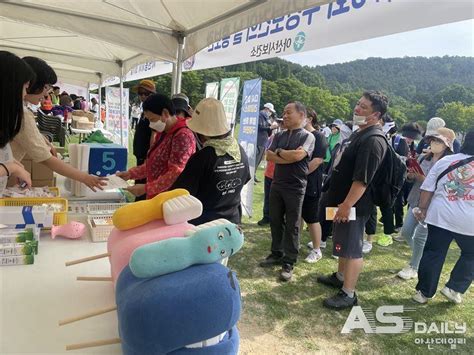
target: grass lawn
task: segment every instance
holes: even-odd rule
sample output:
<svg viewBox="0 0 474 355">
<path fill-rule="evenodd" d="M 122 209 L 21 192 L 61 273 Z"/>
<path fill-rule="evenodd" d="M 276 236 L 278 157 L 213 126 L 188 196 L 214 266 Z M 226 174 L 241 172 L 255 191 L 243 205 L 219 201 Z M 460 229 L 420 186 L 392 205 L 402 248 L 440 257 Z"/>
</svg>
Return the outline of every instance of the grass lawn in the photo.
<svg viewBox="0 0 474 355">
<path fill-rule="evenodd" d="M 293 281 L 286 283 L 278 282 L 279 268 L 258 268 L 258 261 L 268 255 L 270 246 L 270 227 L 260 227 L 255 223 L 262 217 L 263 191 L 263 182 L 254 186 L 254 215 L 252 219 L 244 218 L 243 227 L 245 234 L 245 243 L 243 249 L 229 260 L 229 267 L 236 271 L 240 282 L 243 304 L 243 313 L 239 325 L 241 336 L 241 354 L 300 354 L 323 353 L 344 353 L 421 354 L 430 352 L 427 345 L 415 344 L 415 338 L 466 338 L 466 344 L 457 346 L 456 353 L 473 353 L 474 337 L 474 300 L 472 288 L 465 293 L 463 305 L 455 305 L 446 301 L 445 297 L 438 293 L 435 299 L 427 305 L 418 305 L 411 301 L 416 281 L 403 281 L 396 276 L 397 272 L 406 265 L 411 254 L 407 244 L 395 242 L 390 247 L 381 247 L 374 244 L 373 250 L 365 259 L 364 269 L 358 284 L 359 306 L 370 308 L 374 313 L 379 305 L 402 305 L 416 308 L 414 312 L 406 312 L 403 316 L 412 318 L 414 322 L 465 322 L 467 326 L 467 334 L 415 334 L 413 329 L 403 334 L 366 334 L 361 330 L 356 330 L 350 335 L 341 334 L 341 330 L 349 314 L 349 310 L 339 312 L 329 311 L 322 306 L 323 299 L 333 294 L 334 290 L 316 282 L 316 276 L 336 271 L 338 261 L 331 257 L 332 242 L 328 239 L 328 248 L 323 251 L 324 258 L 314 265 L 300 262 L 296 265 Z M 442 288 L 460 252 L 453 242 L 447 257 L 440 282 Z M 301 260 L 305 258 L 309 250 L 304 245 L 310 240 L 308 232 L 304 230 L 301 242 Z M 443 353 L 450 350 L 450 345 L 433 345 L 431 352 Z M 263 170 L 259 170 L 258 177 L 263 181 Z"/>
<path fill-rule="evenodd" d="M 261 269 L 258 265 L 258 261 L 268 255 L 270 247 L 270 227 L 260 227 L 256 223 L 262 217 L 263 191 L 263 182 L 254 186 L 254 215 L 252 219 L 244 218 L 243 227 L 245 234 L 245 242 L 242 250 L 230 259 L 229 267 L 236 271 L 240 282 L 243 305 L 243 311 L 239 326 L 241 338 L 240 354 L 299 354 L 332 353 L 408 354 L 441 353 L 450 351 L 450 345 L 433 345 L 434 349 L 429 350 L 427 345 L 416 344 L 414 339 L 447 338 L 465 338 L 465 345 L 458 345 L 455 351 L 459 353 L 472 354 L 474 343 L 474 300 L 472 287 L 464 296 L 464 302 L 461 306 L 450 303 L 440 294 L 427 305 L 418 305 L 410 300 L 417 280 L 403 281 L 396 277 L 396 273 L 407 264 L 411 253 L 406 243 L 396 243 L 386 248 L 375 245 L 372 251 L 365 259 L 364 269 L 358 284 L 359 305 L 371 309 L 374 313 L 379 305 L 402 305 L 415 308 L 414 312 L 406 312 L 403 316 L 412 318 L 416 322 L 465 322 L 467 326 L 467 333 L 446 335 L 433 333 L 429 334 L 415 334 L 413 330 L 403 334 L 366 334 L 361 330 L 356 330 L 350 335 L 341 334 L 341 330 L 350 311 L 333 312 L 322 307 L 323 299 L 333 294 L 334 290 L 316 283 L 316 275 L 332 273 L 337 269 L 337 261 L 331 257 L 332 242 L 328 239 L 328 248 L 323 251 L 324 258 L 314 265 L 300 262 L 296 265 L 293 281 L 286 283 L 278 282 L 279 268 Z M 442 288 L 460 253 L 459 249 L 453 244 L 448 254 L 440 282 Z M 305 258 L 308 252 L 305 245 L 309 240 L 308 232 L 304 231 L 302 236 L 301 261 Z M 135 166 L 135 159 L 129 150 L 128 168 Z M 258 178 L 263 181 L 263 170 L 258 171 Z"/>
</svg>

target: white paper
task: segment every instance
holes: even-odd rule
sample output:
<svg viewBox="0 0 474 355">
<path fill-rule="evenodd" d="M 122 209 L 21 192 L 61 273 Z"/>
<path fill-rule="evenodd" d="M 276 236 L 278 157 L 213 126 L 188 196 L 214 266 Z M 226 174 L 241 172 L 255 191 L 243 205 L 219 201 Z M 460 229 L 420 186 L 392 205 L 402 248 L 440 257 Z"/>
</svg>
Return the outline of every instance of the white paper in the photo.
<svg viewBox="0 0 474 355">
<path fill-rule="evenodd" d="M 129 187 L 129 185 L 126 181 L 114 174 L 114 175 L 107 176 L 108 182 L 107 180 L 107 185 L 105 186 L 104 187 L 105 190 L 115 189 L 122 188 L 120 189 L 125 189 Z"/>
<path fill-rule="evenodd" d="M 337 207 L 326 207 L 326 220 L 333 220 L 338 209 Z M 350 211 L 349 218 L 350 221 L 356 220 L 356 211 L 355 207 L 352 207 Z"/>
</svg>

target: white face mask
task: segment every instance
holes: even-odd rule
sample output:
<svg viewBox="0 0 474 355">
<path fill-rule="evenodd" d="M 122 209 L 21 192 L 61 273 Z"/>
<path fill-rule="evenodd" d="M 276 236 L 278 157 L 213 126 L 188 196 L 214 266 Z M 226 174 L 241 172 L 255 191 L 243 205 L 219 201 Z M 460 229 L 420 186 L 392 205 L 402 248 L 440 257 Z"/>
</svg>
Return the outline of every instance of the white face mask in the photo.
<svg viewBox="0 0 474 355">
<path fill-rule="evenodd" d="M 150 121 L 150 125 L 149 123 L 150 128 L 158 132 L 163 132 L 166 127 L 166 123 L 160 120 L 159 120 L 155 122 Z"/>
<path fill-rule="evenodd" d="M 433 154 L 437 154 L 441 153 L 445 150 L 446 146 L 442 143 L 438 142 L 431 142 L 430 147 L 430 149 Z"/>
<path fill-rule="evenodd" d="M 365 116 L 361 116 L 354 114 L 353 115 L 353 125 L 365 125 L 367 122 L 367 117 Z"/>
</svg>

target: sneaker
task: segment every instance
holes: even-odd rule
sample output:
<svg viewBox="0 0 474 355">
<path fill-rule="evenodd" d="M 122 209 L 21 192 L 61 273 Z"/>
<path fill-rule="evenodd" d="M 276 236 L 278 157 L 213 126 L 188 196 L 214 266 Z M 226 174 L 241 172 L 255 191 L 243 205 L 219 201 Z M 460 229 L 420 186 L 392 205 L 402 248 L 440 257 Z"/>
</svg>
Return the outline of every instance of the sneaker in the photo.
<svg viewBox="0 0 474 355">
<path fill-rule="evenodd" d="M 321 249 L 325 249 L 327 246 L 327 242 L 323 241 L 320 242 L 320 247 Z M 306 247 L 311 250 L 315 249 L 313 247 L 313 242 L 311 241 L 309 242 L 308 242 L 306 246 L 308 246 Z"/>
<path fill-rule="evenodd" d="M 337 260 L 339 259 L 339 256 L 337 256 L 333 254 L 332 257 L 333 258 Z"/>
<path fill-rule="evenodd" d="M 398 234 L 397 234 L 391 238 L 394 238 L 392 239 L 398 242 L 405 242 L 406 240 L 402 235 Z"/>
<path fill-rule="evenodd" d="M 354 292 L 354 297 L 350 297 L 342 290 L 340 290 L 336 295 L 326 299 L 323 302 L 324 307 L 338 310 L 348 308 L 355 306 L 358 302 L 356 294 Z"/>
<path fill-rule="evenodd" d="M 336 273 L 337 272 L 335 272 L 330 275 L 318 276 L 317 278 L 317 282 L 329 286 L 340 289 L 341 288 L 343 287 L 343 281 L 341 281 L 337 278 Z"/>
<path fill-rule="evenodd" d="M 369 253 L 372 249 L 373 248 L 372 243 L 367 241 L 363 241 L 362 252 L 364 254 L 365 254 Z"/>
<path fill-rule="evenodd" d="M 414 269 L 409 265 L 398 272 L 397 276 L 401 278 L 402 279 L 407 280 L 415 278 L 417 278 L 418 274 L 417 275 L 417 270 Z"/>
<path fill-rule="evenodd" d="M 260 262 L 259 265 L 261 267 L 268 267 L 276 265 L 281 265 L 282 263 L 282 257 L 275 256 L 274 254 L 270 254 L 270 255 Z"/>
<path fill-rule="evenodd" d="M 322 254 L 321 252 L 317 252 L 314 248 L 313 250 L 311 250 L 310 254 L 305 258 L 305 262 L 310 263 L 315 263 L 321 259 L 322 258 Z"/>
<path fill-rule="evenodd" d="M 260 226 L 269 225 L 270 223 L 270 222 L 269 218 L 264 217 L 259 221 L 256 223 Z"/>
<path fill-rule="evenodd" d="M 422 292 L 418 290 L 414 296 L 413 295 L 412 300 L 421 304 L 426 304 L 431 298 L 424 296 Z"/>
<path fill-rule="evenodd" d="M 400 234 L 401 228 L 402 227 L 395 227 L 394 230 L 394 232 L 398 234 L 399 232 Z"/>
<path fill-rule="evenodd" d="M 283 264 L 282 269 L 280 273 L 280 278 L 281 280 L 286 282 L 291 280 L 292 276 L 293 266 L 292 266 L 289 264 Z"/>
<path fill-rule="evenodd" d="M 393 244 L 393 240 L 391 236 L 389 235 L 381 235 L 383 236 L 379 236 L 377 240 L 377 244 L 384 247 L 391 246 L 389 245 Z"/>
<path fill-rule="evenodd" d="M 461 293 L 455 291 L 445 286 L 440 292 L 442 294 L 450 300 L 455 303 L 458 304 L 462 303 L 462 298 Z"/>
</svg>

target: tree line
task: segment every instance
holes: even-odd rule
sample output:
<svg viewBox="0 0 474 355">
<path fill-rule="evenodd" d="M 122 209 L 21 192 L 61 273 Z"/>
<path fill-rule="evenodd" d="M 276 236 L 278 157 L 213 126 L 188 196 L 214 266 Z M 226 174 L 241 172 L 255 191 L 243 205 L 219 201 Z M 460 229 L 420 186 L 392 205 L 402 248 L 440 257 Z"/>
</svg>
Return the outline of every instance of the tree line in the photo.
<svg viewBox="0 0 474 355">
<path fill-rule="evenodd" d="M 474 122 L 474 58 L 445 56 L 429 58 L 421 57 L 389 58 L 391 59 L 371 58 L 346 63 L 312 67 L 299 65 L 279 58 L 184 73 L 182 83 L 182 90 L 190 99 L 191 105 L 195 106 L 204 96 L 206 83 L 218 81 L 230 77 L 240 77 L 241 82 L 259 77 L 263 78 L 261 103 L 272 102 L 280 115 L 287 101 L 298 100 L 315 109 L 322 122 L 329 122 L 337 118 L 347 121 L 351 119 L 353 107 L 365 89 L 380 90 L 386 93 L 390 100 L 389 113 L 399 125 L 415 120 L 425 127 L 427 119 L 436 116 L 442 117 L 446 121 L 448 126 L 458 132 L 465 132 Z M 171 86 L 171 74 L 151 78 L 155 81 L 158 92 L 169 94 Z M 138 82 L 126 82 L 124 87 L 131 87 Z M 238 112 L 241 105 L 239 97 Z"/>
</svg>

